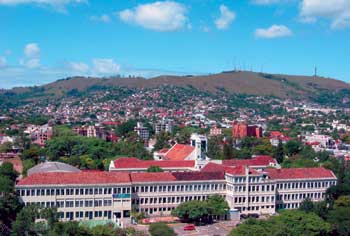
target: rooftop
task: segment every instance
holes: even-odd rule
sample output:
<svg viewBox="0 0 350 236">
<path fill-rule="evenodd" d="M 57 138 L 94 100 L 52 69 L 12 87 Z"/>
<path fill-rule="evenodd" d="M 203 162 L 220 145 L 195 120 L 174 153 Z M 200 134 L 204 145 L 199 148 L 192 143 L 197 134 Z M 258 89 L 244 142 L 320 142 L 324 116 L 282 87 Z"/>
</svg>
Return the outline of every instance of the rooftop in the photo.
<svg viewBox="0 0 350 236">
<path fill-rule="evenodd" d="M 19 181 L 17 185 L 21 186 L 30 185 L 65 185 L 92 184 L 90 185 L 97 184 L 104 184 L 125 183 L 129 183 L 131 182 L 130 178 L 129 173 L 123 172 L 117 172 L 89 171 L 87 172 L 83 171 L 81 172 L 58 172 L 40 173 L 36 173 L 29 176 Z"/>
<path fill-rule="evenodd" d="M 324 168 L 322 167 L 318 167 L 320 168 L 294 168 L 276 169 L 270 168 L 265 170 L 271 179 L 306 179 L 327 178 L 336 178 L 332 171 Z"/>
<path fill-rule="evenodd" d="M 176 179 L 174 175 L 170 172 L 156 172 L 152 173 L 144 172 L 141 172 L 137 173 L 130 173 L 131 181 L 134 182 L 162 182 L 166 181 L 167 182 L 176 181 Z"/>
<path fill-rule="evenodd" d="M 151 166 L 158 166 L 162 168 L 169 168 L 184 167 L 193 168 L 195 165 L 195 161 L 191 160 L 179 160 L 173 161 L 165 160 L 161 161 L 149 160 L 141 160 L 134 157 L 130 157 L 128 158 L 119 158 L 114 161 L 114 165 L 116 169 L 129 169 L 133 168 L 146 169 L 150 167 Z"/>
<path fill-rule="evenodd" d="M 164 157 L 165 159 L 174 161 L 179 160 L 185 160 L 195 149 L 195 147 L 189 145 L 181 144 L 175 144 L 172 148 L 171 147 L 167 153 L 166 153 Z"/>
<path fill-rule="evenodd" d="M 73 166 L 60 162 L 43 162 L 45 163 L 41 163 L 31 168 L 27 171 L 28 175 L 29 176 L 36 173 L 51 172 L 77 172 L 81 171 L 77 168 Z"/>
</svg>

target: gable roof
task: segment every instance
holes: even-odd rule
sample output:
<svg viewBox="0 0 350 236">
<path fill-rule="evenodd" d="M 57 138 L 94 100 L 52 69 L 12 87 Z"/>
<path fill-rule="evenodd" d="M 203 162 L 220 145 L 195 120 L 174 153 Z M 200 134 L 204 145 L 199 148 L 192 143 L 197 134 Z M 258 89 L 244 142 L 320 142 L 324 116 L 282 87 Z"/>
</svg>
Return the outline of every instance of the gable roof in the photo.
<svg viewBox="0 0 350 236">
<path fill-rule="evenodd" d="M 211 162 L 210 162 L 204 166 L 200 171 L 203 172 L 223 172 L 225 171 L 227 167 L 223 166 L 225 165 L 218 164 Z"/>
<path fill-rule="evenodd" d="M 174 177 L 171 172 L 159 172 L 155 173 L 143 172 L 138 172 L 136 173 L 130 173 L 130 177 L 132 182 L 153 182 L 176 181 L 175 175 Z"/>
<path fill-rule="evenodd" d="M 247 167 L 249 171 L 249 175 L 262 175 L 262 173 L 257 171 L 254 169 L 248 167 L 248 166 L 238 165 L 240 166 L 231 167 L 227 167 L 225 171 L 229 174 L 234 175 L 242 176 L 246 174 L 246 169 Z"/>
<path fill-rule="evenodd" d="M 176 160 L 185 160 L 195 149 L 195 147 L 189 145 L 181 144 L 176 144 L 171 148 L 170 148 L 168 152 L 164 155 L 164 159 L 175 161 Z"/>
<path fill-rule="evenodd" d="M 195 164 L 195 161 L 191 160 L 184 160 L 174 161 L 164 160 L 160 161 L 150 160 L 141 160 L 134 157 L 131 157 L 127 158 L 119 158 L 114 161 L 114 165 L 116 169 L 134 169 L 132 168 L 139 169 L 146 169 L 152 166 L 158 166 L 162 168 L 175 168 L 179 167 L 188 168 L 194 168 Z"/>
<path fill-rule="evenodd" d="M 271 168 L 265 170 L 270 178 L 273 179 L 311 179 L 328 178 L 332 178 L 336 179 L 336 177 L 332 171 L 324 168 L 323 167 L 319 167 L 317 168 L 295 168 L 275 169 Z"/>
<path fill-rule="evenodd" d="M 176 177 L 176 180 L 181 181 L 189 181 L 208 180 L 223 180 L 225 179 L 224 174 L 224 172 L 173 172 L 175 173 L 171 173 Z"/>
<path fill-rule="evenodd" d="M 17 184 L 18 186 L 33 185 L 80 185 L 87 184 L 85 185 L 104 184 L 127 183 L 131 182 L 129 174 L 125 172 L 115 172 L 91 171 L 83 172 L 58 172 L 36 173 L 31 175 L 21 180 Z"/>
</svg>

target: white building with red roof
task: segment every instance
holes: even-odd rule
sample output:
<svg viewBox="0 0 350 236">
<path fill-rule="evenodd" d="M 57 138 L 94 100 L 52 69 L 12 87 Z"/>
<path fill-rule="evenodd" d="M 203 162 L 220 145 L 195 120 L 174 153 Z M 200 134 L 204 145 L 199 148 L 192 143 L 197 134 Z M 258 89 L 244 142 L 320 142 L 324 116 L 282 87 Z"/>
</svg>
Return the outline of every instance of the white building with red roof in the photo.
<svg viewBox="0 0 350 236">
<path fill-rule="evenodd" d="M 291 140 L 291 138 L 278 131 L 271 131 L 270 134 L 269 138 L 271 145 L 276 146 L 281 142 L 282 144 L 286 144 L 287 142 Z"/>
<path fill-rule="evenodd" d="M 130 214 L 132 208 L 149 216 L 170 215 L 172 210 L 182 203 L 193 200 L 204 200 L 213 195 L 220 195 L 224 197 L 232 210 L 245 214 L 275 214 L 277 209 L 297 209 L 304 199 L 309 199 L 315 202 L 324 200 L 327 189 L 336 184 L 337 179 L 333 172 L 322 167 L 316 168 L 298 168 L 280 169 L 273 158 L 268 156 L 256 156 L 249 160 L 230 160 L 219 162 L 209 162 L 198 171 L 196 164 L 197 160 L 180 160 L 146 161 L 133 158 L 120 158 L 111 163 L 110 172 L 96 171 L 62 172 L 45 172 L 35 173 L 19 181 L 16 185 L 17 193 L 24 204 L 36 204 L 46 207 L 57 207 L 60 220 L 86 220 L 95 219 L 99 220 L 112 219 L 119 223 L 130 221 Z M 166 172 L 151 173 L 145 172 L 151 165 L 156 165 L 166 170 Z"/>
</svg>

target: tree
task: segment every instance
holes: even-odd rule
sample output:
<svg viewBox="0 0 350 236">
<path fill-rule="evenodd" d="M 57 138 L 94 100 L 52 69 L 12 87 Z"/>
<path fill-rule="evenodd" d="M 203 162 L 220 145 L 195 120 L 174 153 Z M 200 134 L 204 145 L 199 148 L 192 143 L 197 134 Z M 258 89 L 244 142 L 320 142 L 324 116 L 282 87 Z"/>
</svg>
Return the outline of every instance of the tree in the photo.
<svg viewBox="0 0 350 236">
<path fill-rule="evenodd" d="M 56 236 L 95 236 L 88 232 L 89 230 L 85 228 L 81 227 L 79 227 L 79 223 L 78 222 L 70 221 L 68 222 L 60 222 L 56 223 L 50 231 L 49 235 Z"/>
<path fill-rule="evenodd" d="M 350 208 L 350 197 L 348 196 L 341 196 L 335 201 L 334 208 L 346 207 Z"/>
<path fill-rule="evenodd" d="M 5 142 L 4 144 L 0 145 L 0 153 L 7 153 L 11 151 L 12 149 L 12 143 L 10 142 Z"/>
<path fill-rule="evenodd" d="M 311 236 L 320 236 L 327 235 L 331 232 L 331 228 L 330 224 L 321 219 L 320 217 L 313 213 L 307 213 L 302 211 L 294 210 L 290 210 L 279 213 L 280 215 L 271 217 L 267 220 L 262 220 L 250 219 L 239 225 L 231 231 L 230 235 L 235 236 L 241 236 L 245 235 L 254 236 L 267 236 L 272 235 L 285 236 L 283 235 L 294 236 L 304 235 Z"/>
<path fill-rule="evenodd" d="M 10 180 L 7 176 L 1 176 L 0 174 L 0 193 L 2 194 L 6 193 L 10 193 L 13 192 L 14 186 L 14 182 Z"/>
<path fill-rule="evenodd" d="M 26 206 L 19 212 L 17 216 L 15 221 L 12 226 L 12 235 L 15 236 L 33 235 L 34 233 L 34 224 L 37 214 L 37 209 L 33 206 Z"/>
<path fill-rule="evenodd" d="M 303 200 L 300 205 L 299 210 L 303 211 L 308 213 L 313 212 L 314 208 L 314 203 L 308 198 L 307 198 Z"/>
<path fill-rule="evenodd" d="M 138 123 L 134 120 L 131 120 L 131 119 L 126 122 L 122 124 L 117 127 L 117 132 L 116 130 L 117 135 L 121 136 L 125 136 L 130 132 L 134 131 L 134 129 L 137 124 Z"/>
<path fill-rule="evenodd" d="M 35 161 L 32 159 L 26 159 L 22 161 L 23 165 L 23 175 L 26 176 L 27 176 L 27 171 L 31 168 L 35 166 Z"/>
<path fill-rule="evenodd" d="M 4 194 L 4 195 L 0 197 L 0 222 L 1 222 L 9 228 L 10 228 L 13 221 L 15 221 L 17 213 L 21 210 L 23 206 L 22 205 L 19 201 L 18 197 L 16 195 L 12 194 Z"/>
<path fill-rule="evenodd" d="M 292 156 L 300 152 L 301 148 L 301 143 L 295 140 L 290 140 L 292 141 L 288 141 L 285 145 L 285 152 L 288 156 Z"/>
<path fill-rule="evenodd" d="M 165 148 L 169 148 L 170 146 L 168 142 L 169 138 L 170 138 L 168 133 L 164 132 L 162 132 L 156 136 L 156 142 L 154 146 L 154 150 L 158 151 L 159 150 Z"/>
<path fill-rule="evenodd" d="M 275 159 L 276 159 L 279 164 L 281 164 L 283 162 L 284 158 L 284 149 L 282 141 L 279 141 L 277 148 L 275 150 L 274 155 L 273 155 Z"/>
<path fill-rule="evenodd" d="M 233 157 L 233 149 L 231 144 L 229 143 L 230 144 L 225 143 L 223 146 L 223 158 L 226 159 L 232 159 Z"/>
<path fill-rule="evenodd" d="M 196 200 L 194 201 L 190 201 L 182 203 L 175 208 L 172 212 L 172 215 L 178 217 L 182 220 L 186 222 L 191 221 L 199 221 L 204 218 L 207 218 L 209 214 L 209 210 L 210 210 L 205 202 Z"/>
<path fill-rule="evenodd" d="M 227 214 L 230 208 L 227 202 L 222 196 L 218 195 L 212 195 L 214 196 L 210 196 L 206 201 L 210 210 L 210 214 L 212 215 L 221 216 Z"/>
<path fill-rule="evenodd" d="M 161 167 L 157 166 L 150 166 L 147 170 L 147 172 L 164 172 L 164 171 Z"/>
<path fill-rule="evenodd" d="M 0 166 L 0 176 L 5 176 L 9 178 L 10 180 L 14 182 L 16 179 L 18 175 L 18 173 L 14 170 L 13 165 L 12 163 L 6 162 L 4 163 Z"/>
<path fill-rule="evenodd" d="M 162 223 L 152 223 L 149 228 L 149 232 L 151 236 L 175 236 L 177 235 L 172 228 L 167 225 L 168 224 Z"/>
<path fill-rule="evenodd" d="M 22 152 L 21 157 L 22 160 L 30 159 L 35 160 L 35 159 L 37 160 L 38 159 L 40 154 L 39 151 L 38 147 L 34 146 L 33 145 L 30 149 L 26 149 Z"/>
<path fill-rule="evenodd" d="M 180 204 L 177 208 L 172 211 L 172 215 L 176 216 L 180 218 L 186 222 L 210 222 L 213 215 L 220 216 L 224 215 L 228 212 L 229 208 L 228 204 L 224 198 L 218 195 L 210 196 L 206 201 L 197 201 L 197 200 L 185 202 Z"/>
<path fill-rule="evenodd" d="M 208 143 L 208 152 L 207 154 L 209 158 L 216 159 L 222 159 L 223 157 L 223 153 L 221 147 L 222 137 L 220 136 L 215 136 L 217 137 L 213 137 L 209 138 Z"/>
</svg>

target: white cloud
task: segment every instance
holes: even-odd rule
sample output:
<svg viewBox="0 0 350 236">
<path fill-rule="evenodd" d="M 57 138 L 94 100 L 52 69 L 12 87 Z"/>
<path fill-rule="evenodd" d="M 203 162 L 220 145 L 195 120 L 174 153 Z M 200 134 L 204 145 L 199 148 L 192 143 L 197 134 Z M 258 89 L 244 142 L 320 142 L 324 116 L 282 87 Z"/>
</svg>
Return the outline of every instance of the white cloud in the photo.
<svg viewBox="0 0 350 236">
<path fill-rule="evenodd" d="M 185 6 L 179 3 L 171 1 L 166 1 L 162 2 L 158 1 L 157 2 L 145 4 L 141 4 L 137 6 L 133 9 L 127 9 L 117 13 L 120 19 L 125 22 L 135 24 L 148 29 L 159 31 L 173 31 L 178 30 L 182 28 L 186 25 L 187 19 L 186 13 L 187 11 Z"/>
<path fill-rule="evenodd" d="M 331 20 L 331 28 L 336 29 L 341 28 L 350 27 L 350 0 L 302 0 L 300 10 L 300 14 L 302 21 L 313 22 L 317 21 L 318 18 L 326 18 Z"/>
<path fill-rule="evenodd" d="M 116 64 L 113 59 L 100 58 L 98 59 L 93 59 L 92 63 L 93 65 L 93 73 L 98 74 L 116 74 L 120 72 L 120 65 Z"/>
<path fill-rule="evenodd" d="M 224 30 L 222 29 L 227 29 L 229 26 L 234 20 L 236 16 L 236 14 L 227 7 L 225 5 L 221 5 L 220 8 L 220 17 L 215 20 L 215 24 L 217 28 L 217 29 Z"/>
<path fill-rule="evenodd" d="M 110 15 L 104 14 L 100 16 L 92 16 L 91 15 L 90 20 L 98 22 L 109 23 L 111 20 L 109 16 Z"/>
<path fill-rule="evenodd" d="M 39 46 L 35 43 L 28 43 L 25 47 L 24 49 L 24 53 L 26 57 L 31 58 L 36 58 L 40 56 L 40 50 Z"/>
<path fill-rule="evenodd" d="M 268 38 L 268 39 L 284 37 L 288 37 L 293 35 L 292 31 L 287 27 L 283 25 L 272 25 L 272 26 L 266 29 L 260 28 L 261 29 L 256 29 L 255 34 L 256 37 L 261 38 Z"/>
<path fill-rule="evenodd" d="M 69 68 L 75 72 L 82 73 L 87 73 L 89 70 L 89 66 L 87 64 L 80 62 L 70 62 L 69 64 Z"/>
<path fill-rule="evenodd" d="M 31 69 L 36 68 L 40 66 L 40 49 L 37 43 L 29 43 L 25 46 L 24 51 L 24 58 L 21 59 L 20 62 L 21 65 Z"/>
<path fill-rule="evenodd" d="M 6 67 L 7 63 L 6 57 L 2 56 L 0 56 L 0 68 Z"/>
</svg>

